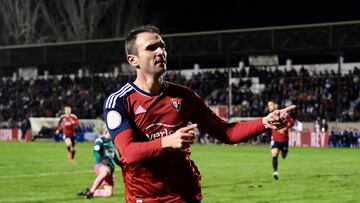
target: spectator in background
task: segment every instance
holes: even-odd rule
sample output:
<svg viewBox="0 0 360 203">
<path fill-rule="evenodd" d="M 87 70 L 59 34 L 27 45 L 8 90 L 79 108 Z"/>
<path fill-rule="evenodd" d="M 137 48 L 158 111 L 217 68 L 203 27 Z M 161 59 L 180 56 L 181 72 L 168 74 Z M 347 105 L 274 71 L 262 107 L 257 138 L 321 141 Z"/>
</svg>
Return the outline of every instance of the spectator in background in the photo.
<svg viewBox="0 0 360 203">
<path fill-rule="evenodd" d="M 336 131 L 335 127 L 332 127 L 330 132 L 329 139 L 329 147 L 336 147 L 336 143 L 337 141 L 336 142 L 337 136 L 336 138 L 337 134 L 336 136 Z"/>
<path fill-rule="evenodd" d="M 302 131 L 303 131 L 303 125 L 301 121 L 297 118 L 295 118 L 294 125 L 292 128 L 294 128 L 292 129 L 296 131 L 294 132 L 298 132 L 298 133 Z"/>
<path fill-rule="evenodd" d="M 27 130 L 31 128 L 31 126 L 30 122 L 28 118 L 24 118 L 21 123 L 20 125 L 21 133 L 22 131 L 21 141 L 26 141 L 25 138 L 26 140 L 26 136 Z"/>
<path fill-rule="evenodd" d="M 355 142 L 355 147 L 360 147 L 360 130 L 355 128 L 354 127 L 355 134 L 354 132 Z"/>
<path fill-rule="evenodd" d="M 350 127 L 346 127 L 342 134 L 342 147 L 347 147 L 348 149 L 351 145 L 351 143 L 352 137 L 351 132 L 349 128 Z"/>
<path fill-rule="evenodd" d="M 319 125 L 321 132 L 327 132 L 328 130 L 328 124 L 325 118 L 322 118 L 321 120 L 320 127 Z"/>
<path fill-rule="evenodd" d="M 318 117 L 314 122 L 313 129 L 313 130 L 315 133 L 319 133 L 320 131 L 320 125 Z"/>
</svg>

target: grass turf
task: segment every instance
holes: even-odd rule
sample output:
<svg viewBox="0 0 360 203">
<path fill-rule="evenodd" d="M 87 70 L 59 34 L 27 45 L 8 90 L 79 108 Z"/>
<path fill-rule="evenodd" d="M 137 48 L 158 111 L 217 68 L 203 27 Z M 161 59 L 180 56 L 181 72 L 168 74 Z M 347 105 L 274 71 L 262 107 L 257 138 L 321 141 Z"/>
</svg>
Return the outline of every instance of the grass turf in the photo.
<svg viewBox="0 0 360 203">
<path fill-rule="evenodd" d="M 268 146 L 260 146 L 240 145 L 236 146 L 220 145 L 192 145 L 192 158 L 197 164 L 202 174 L 202 180 L 204 199 L 205 203 L 229 202 L 360 202 L 360 149 L 330 149 L 308 148 L 290 148 L 289 155 L 286 160 L 279 159 L 279 171 L 280 179 L 276 182 L 272 176 L 272 171 L 270 150 Z M 82 202 L 86 201 L 97 202 L 124 202 L 124 192 L 120 168 L 115 169 L 115 195 L 106 199 L 100 198 L 94 198 L 90 200 L 85 200 L 81 197 L 76 196 L 77 192 L 87 186 L 91 185 L 95 177 L 93 170 L 94 160 L 92 153 L 92 143 L 77 143 L 76 165 L 72 166 L 68 163 L 66 156 L 66 149 L 63 143 L 45 142 L 20 143 L 16 142 L 0 142 L 0 202 L 22 202 L 26 203 L 45 202 Z"/>
</svg>

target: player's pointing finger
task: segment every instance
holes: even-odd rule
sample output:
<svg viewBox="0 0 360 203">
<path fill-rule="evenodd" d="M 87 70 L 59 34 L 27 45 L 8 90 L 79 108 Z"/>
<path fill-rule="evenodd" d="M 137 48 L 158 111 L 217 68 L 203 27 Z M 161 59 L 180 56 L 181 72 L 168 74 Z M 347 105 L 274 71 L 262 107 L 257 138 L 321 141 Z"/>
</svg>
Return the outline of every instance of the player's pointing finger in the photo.
<svg viewBox="0 0 360 203">
<path fill-rule="evenodd" d="M 192 130 L 196 128 L 197 128 L 197 124 L 192 124 L 187 126 L 182 128 L 183 133 L 184 132 L 188 132 L 186 131 Z"/>
<path fill-rule="evenodd" d="M 281 110 L 283 112 L 287 112 L 292 110 L 296 108 L 296 105 L 291 105 Z"/>
</svg>

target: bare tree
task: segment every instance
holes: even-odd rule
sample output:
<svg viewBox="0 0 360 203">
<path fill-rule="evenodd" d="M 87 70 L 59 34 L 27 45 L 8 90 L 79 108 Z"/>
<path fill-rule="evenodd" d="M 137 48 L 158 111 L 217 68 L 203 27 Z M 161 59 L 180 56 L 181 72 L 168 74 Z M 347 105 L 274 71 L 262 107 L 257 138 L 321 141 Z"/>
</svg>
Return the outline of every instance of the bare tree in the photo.
<svg viewBox="0 0 360 203">
<path fill-rule="evenodd" d="M 0 33 L 1 38 L 1 43 L 6 45 L 15 44 L 21 44 L 36 43 L 42 40 L 36 27 L 39 21 L 39 3 L 35 0 L 1 0 L 0 5 L 0 21 L 2 21 L 2 29 Z"/>
<path fill-rule="evenodd" d="M 135 25 L 144 24 L 155 24 L 159 23 L 161 19 L 159 10 L 157 10 L 157 7 L 154 1 L 148 0 L 115 0 L 114 6 L 111 11 L 111 15 L 108 18 L 108 22 L 112 22 L 110 25 L 112 29 L 111 33 L 113 33 L 113 37 L 121 37 L 127 34 Z"/>
<path fill-rule="evenodd" d="M 93 38 L 102 37 L 98 35 L 101 24 L 101 20 L 103 20 L 105 15 L 109 8 L 113 4 L 113 0 L 61 0 L 49 2 L 41 1 L 41 11 L 43 15 L 45 21 L 51 30 L 55 38 L 57 38 L 57 41 L 80 40 L 95 39 Z"/>
<path fill-rule="evenodd" d="M 41 0 L 0 0 L 0 43 L 8 45 L 67 41 L 86 40 L 91 39 L 121 37 L 125 35 L 133 26 L 140 24 L 157 22 L 161 19 L 158 12 L 153 9 L 148 9 L 150 4 L 155 2 L 148 0 L 55 0 L 51 1 Z"/>
</svg>

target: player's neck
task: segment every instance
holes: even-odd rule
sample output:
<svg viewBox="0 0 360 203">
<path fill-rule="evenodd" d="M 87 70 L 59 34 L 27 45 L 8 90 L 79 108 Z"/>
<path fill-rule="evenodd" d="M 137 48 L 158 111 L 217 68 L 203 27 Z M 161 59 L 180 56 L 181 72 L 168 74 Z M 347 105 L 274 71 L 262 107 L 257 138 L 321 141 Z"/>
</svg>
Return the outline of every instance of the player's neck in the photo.
<svg viewBox="0 0 360 203">
<path fill-rule="evenodd" d="M 134 82 L 135 85 L 142 90 L 148 93 L 155 94 L 160 92 L 162 87 L 163 79 L 162 77 L 158 78 L 151 78 L 141 77 L 137 77 L 135 81 Z"/>
</svg>

